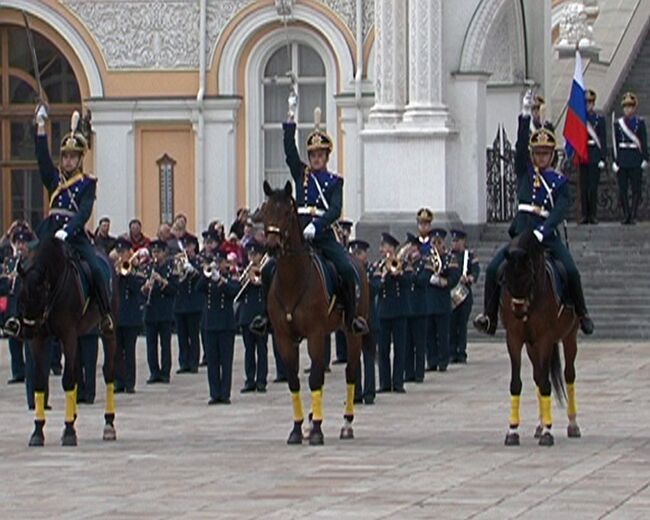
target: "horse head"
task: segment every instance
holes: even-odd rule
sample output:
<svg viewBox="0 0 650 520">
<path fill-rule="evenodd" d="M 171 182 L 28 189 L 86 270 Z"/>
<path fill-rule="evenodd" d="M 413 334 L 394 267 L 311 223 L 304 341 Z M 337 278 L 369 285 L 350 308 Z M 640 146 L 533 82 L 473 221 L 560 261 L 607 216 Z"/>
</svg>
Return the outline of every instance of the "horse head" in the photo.
<svg viewBox="0 0 650 520">
<path fill-rule="evenodd" d="M 36 247 L 30 251 L 24 261 L 19 264 L 18 273 L 22 281 L 21 288 L 18 294 L 18 307 L 22 320 L 22 330 L 26 339 L 32 339 L 46 323 L 49 315 L 52 294 L 59 273 L 63 272 L 66 260 L 62 245 L 54 238 L 41 240 Z"/>
<path fill-rule="evenodd" d="M 294 248 L 302 244 L 302 238 L 299 227 L 296 204 L 292 194 L 292 185 L 288 180 L 283 189 L 275 190 L 265 181 L 263 186 L 266 199 L 252 217 L 255 222 L 263 222 L 267 239 L 267 246 L 270 251 L 284 250 Z"/>
<path fill-rule="evenodd" d="M 506 251 L 506 264 L 504 272 L 506 288 L 511 297 L 511 308 L 516 318 L 526 321 L 530 307 L 533 301 L 539 281 L 539 274 L 543 272 L 543 248 L 531 230 L 520 235 L 513 240 Z"/>
</svg>

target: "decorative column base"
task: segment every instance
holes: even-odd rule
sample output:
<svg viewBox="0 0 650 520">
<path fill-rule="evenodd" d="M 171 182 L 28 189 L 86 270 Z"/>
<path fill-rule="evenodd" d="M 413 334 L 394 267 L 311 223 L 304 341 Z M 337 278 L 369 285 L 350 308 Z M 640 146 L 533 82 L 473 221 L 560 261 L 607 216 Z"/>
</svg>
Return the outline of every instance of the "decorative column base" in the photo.
<svg viewBox="0 0 650 520">
<path fill-rule="evenodd" d="M 407 105 L 403 118 L 403 126 L 408 127 L 423 127 L 433 129 L 449 129 L 449 114 L 447 109 L 444 105 L 424 104 L 414 103 Z"/>
</svg>

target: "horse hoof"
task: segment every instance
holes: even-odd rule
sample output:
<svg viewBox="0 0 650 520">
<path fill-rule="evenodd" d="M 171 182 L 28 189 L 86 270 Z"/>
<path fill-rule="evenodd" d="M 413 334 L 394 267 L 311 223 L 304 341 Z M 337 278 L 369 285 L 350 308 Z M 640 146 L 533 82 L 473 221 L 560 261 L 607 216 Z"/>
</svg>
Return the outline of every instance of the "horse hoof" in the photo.
<svg viewBox="0 0 650 520">
<path fill-rule="evenodd" d="M 541 446 L 545 446 L 549 447 L 554 445 L 554 440 L 553 435 L 549 432 L 545 432 L 540 436 L 539 441 L 539 445 Z"/>
<path fill-rule="evenodd" d="M 541 425 L 537 425 L 536 430 L 535 428 L 534 438 L 536 439 L 540 439 L 542 435 L 543 428 Z"/>
<path fill-rule="evenodd" d="M 104 426 L 103 435 L 103 440 L 106 441 L 115 441 L 116 439 L 116 432 L 115 428 L 111 425 L 106 425 Z"/>
<path fill-rule="evenodd" d="M 62 437 L 62 443 L 61 441 L 62 446 L 77 446 L 77 438 L 76 434 L 64 434 Z"/>
<path fill-rule="evenodd" d="M 576 424 L 569 424 L 567 428 L 567 434 L 569 438 L 580 438 L 581 436 L 581 432 L 580 427 Z"/>
<path fill-rule="evenodd" d="M 299 431 L 295 431 L 295 430 L 290 433 L 287 443 L 289 445 L 298 445 L 302 444 L 303 438 L 303 434 Z"/>
<path fill-rule="evenodd" d="M 341 440 L 347 440 L 354 439 L 354 433 L 352 427 L 348 426 L 345 426 L 341 428 L 340 437 Z"/>
<path fill-rule="evenodd" d="M 520 444 L 520 437 L 518 433 L 514 432 L 507 434 L 505 440 L 505 446 L 519 446 Z"/>
<path fill-rule="evenodd" d="M 309 439 L 309 444 L 312 446 L 319 446 L 324 444 L 324 437 L 322 433 L 320 432 L 312 432 L 312 433 Z"/>
<path fill-rule="evenodd" d="M 35 434 L 33 434 L 30 438 L 28 446 L 31 447 L 43 447 L 44 445 L 44 436 Z"/>
</svg>

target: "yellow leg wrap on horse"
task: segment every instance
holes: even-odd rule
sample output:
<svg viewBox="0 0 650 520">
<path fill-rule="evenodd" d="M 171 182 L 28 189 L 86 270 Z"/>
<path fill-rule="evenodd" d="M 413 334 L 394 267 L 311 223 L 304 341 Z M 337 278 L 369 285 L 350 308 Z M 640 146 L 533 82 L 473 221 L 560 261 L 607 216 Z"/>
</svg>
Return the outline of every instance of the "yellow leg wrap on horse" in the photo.
<svg viewBox="0 0 650 520">
<path fill-rule="evenodd" d="M 567 414 L 571 419 L 577 414 L 577 410 L 575 394 L 575 383 L 571 383 L 566 385 L 567 397 Z"/>
<path fill-rule="evenodd" d="M 78 385 L 75 385 L 74 390 L 74 415 L 77 415 L 78 413 L 77 396 L 78 398 Z"/>
<path fill-rule="evenodd" d="M 65 422 L 74 422 L 74 415 L 76 403 L 76 396 L 75 398 L 76 392 L 73 390 L 65 391 Z"/>
<path fill-rule="evenodd" d="M 41 421 L 45 421 L 45 396 L 44 392 L 34 392 L 35 410 L 35 419 Z"/>
<path fill-rule="evenodd" d="M 354 415 L 354 404 L 355 384 L 348 383 L 347 386 L 345 411 L 345 415 Z"/>
<path fill-rule="evenodd" d="M 541 417 L 541 421 L 544 426 L 552 426 L 551 401 L 551 396 L 540 396 Z"/>
<path fill-rule="evenodd" d="M 510 415 L 509 422 L 510 426 L 518 426 L 520 422 L 520 395 L 511 395 L 510 410 Z"/>
<path fill-rule="evenodd" d="M 542 418 L 542 411 L 541 398 L 541 394 L 539 390 L 539 387 L 536 387 L 536 393 L 538 408 L 538 418 L 541 424 Z"/>
<path fill-rule="evenodd" d="M 304 415 L 302 403 L 300 394 L 300 390 L 295 392 L 291 392 L 291 396 L 293 411 L 293 418 L 294 422 L 299 422 L 304 419 Z"/>
<path fill-rule="evenodd" d="M 114 383 L 106 383 L 106 397 L 105 414 L 115 414 L 114 387 Z"/>
<path fill-rule="evenodd" d="M 322 401 L 323 393 L 322 389 L 314 391 L 311 392 L 312 404 L 312 419 L 315 420 L 322 421 L 323 417 Z"/>
</svg>

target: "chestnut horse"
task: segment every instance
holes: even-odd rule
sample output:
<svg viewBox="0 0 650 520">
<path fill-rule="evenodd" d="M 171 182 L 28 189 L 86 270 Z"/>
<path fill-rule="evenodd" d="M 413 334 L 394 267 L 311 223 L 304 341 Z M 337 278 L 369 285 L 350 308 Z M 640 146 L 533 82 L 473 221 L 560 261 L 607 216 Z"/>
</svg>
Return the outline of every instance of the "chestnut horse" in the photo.
<svg viewBox="0 0 650 520">
<path fill-rule="evenodd" d="M 267 236 L 267 248 L 276 255 L 276 266 L 267 297 L 267 309 L 281 358 L 286 368 L 287 378 L 292 400 L 294 425 L 288 439 L 288 444 L 301 444 L 303 439 L 302 428 L 304 417 L 300 395 L 299 364 L 299 344 L 302 339 L 307 338 L 307 348 L 311 363 L 309 378 L 312 402 L 312 412 L 310 416 L 309 441 L 311 445 L 322 445 L 324 440 L 321 424 L 323 419 L 322 404 L 324 377 L 324 338 L 333 331 L 344 326 L 342 312 L 330 303 L 323 278 L 316 263 L 315 254 L 308 243 L 304 241 L 290 182 L 286 183 L 284 189 L 274 191 L 266 181 L 263 188 L 267 199 L 254 216 L 254 220 L 263 222 Z M 356 374 L 360 359 L 362 336 L 355 335 L 346 329 L 347 351 L 346 381 L 347 387 L 343 427 L 340 433 L 340 439 L 353 439 L 354 395 Z M 360 297 L 358 303 L 358 315 L 368 319 L 369 301 L 369 287 L 365 268 L 359 261 L 350 257 L 357 271 L 360 281 Z"/>
<path fill-rule="evenodd" d="M 579 322 L 573 309 L 556 300 L 551 276 L 546 267 L 544 248 L 530 230 L 514 238 L 507 249 L 504 273 L 504 289 L 501 304 L 501 316 L 506 332 L 506 340 L 511 363 L 511 378 L 510 383 L 511 405 L 509 428 L 505 441 L 507 446 L 519 444 L 519 408 L 522 385 L 520 376 L 522 351 L 524 343 L 533 368 L 533 377 L 537 387 L 539 422 L 535 435 L 541 446 L 553 446 L 551 403 L 551 386 L 560 405 L 567 397 L 568 437 L 580 437 L 580 430 L 576 421 L 575 380 L 575 361 L 577 353 L 577 333 Z M 565 362 L 563 382 L 559 346 L 562 340 Z"/>
<path fill-rule="evenodd" d="M 77 437 L 74 425 L 77 416 L 75 367 L 78 337 L 89 332 L 100 323 L 100 311 L 92 299 L 88 307 L 81 296 L 72 257 L 62 242 L 54 238 L 44 238 L 28 256 L 24 265 L 20 264 L 18 271 L 23 283 L 18 295 L 21 336 L 28 341 L 31 354 L 35 364 L 34 392 L 35 396 L 35 428 L 29 442 L 29 446 L 44 446 L 43 428 L 45 423 L 44 398 L 47 371 L 46 346 L 48 337 L 57 337 L 61 343 L 65 361 L 62 383 L 65 394 L 65 426 L 62 437 L 62 445 L 67 446 L 77 445 Z M 102 332 L 104 355 L 103 374 L 106 386 L 105 424 L 103 434 L 103 440 L 116 440 L 114 422 L 115 413 L 114 398 L 114 366 L 116 347 L 115 331 Z M 114 324 L 119 303 L 115 273 L 112 271 L 112 309 L 111 316 Z"/>
</svg>

